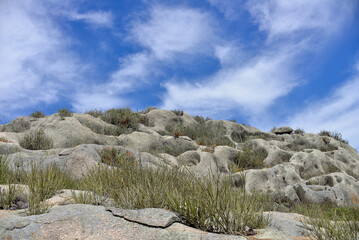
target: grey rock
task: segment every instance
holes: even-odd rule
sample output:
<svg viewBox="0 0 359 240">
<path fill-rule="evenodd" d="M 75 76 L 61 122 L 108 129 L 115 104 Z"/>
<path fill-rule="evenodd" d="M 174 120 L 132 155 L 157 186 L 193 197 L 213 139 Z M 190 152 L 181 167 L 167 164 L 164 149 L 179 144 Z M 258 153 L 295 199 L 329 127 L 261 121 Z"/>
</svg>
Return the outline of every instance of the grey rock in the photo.
<svg viewBox="0 0 359 240">
<path fill-rule="evenodd" d="M 265 215 L 269 215 L 270 217 L 270 222 L 268 228 L 269 229 L 275 229 L 284 233 L 288 236 L 293 237 L 291 238 L 300 237 L 307 237 L 308 235 L 308 229 L 304 227 L 304 226 L 300 221 L 300 220 L 304 220 L 306 218 L 302 215 L 294 213 L 272 212 L 266 212 Z"/>
<path fill-rule="evenodd" d="M 149 226 L 165 228 L 169 226 L 175 222 L 182 222 L 178 215 L 172 212 L 168 211 L 164 209 L 156 208 L 149 208 L 136 210 L 132 210 L 117 208 L 110 207 L 105 209 L 109 211 L 115 216 L 118 216 L 130 221 L 138 223 Z"/>
<path fill-rule="evenodd" d="M 168 227 L 161 228 L 145 225 L 127 220 L 123 218 L 114 216 L 111 212 L 107 211 L 104 206 L 97 206 L 77 204 L 62 206 L 53 208 L 46 214 L 23 217 L 15 213 L 2 214 L 0 210 L 0 239 L 10 239 L 14 240 L 23 239 L 100 239 L 156 239 L 206 239 L 210 240 L 225 239 L 237 239 L 244 240 L 247 238 L 239 236 L 216 234 L 205 232 L 189 227 L 177 222 L 174 223 Z M 155 214 L 152 209 L 149 213 Z"/>
<path fill-rule="evenodd" d="M 287 126 L 283 126 L 283 127 L 276 128 L 273 130 L 273 134 L 274 133 L 278 135 L 283 134 L 290 134 L 294 131 L 293 130 L 292 128 Z"/>
</svg>

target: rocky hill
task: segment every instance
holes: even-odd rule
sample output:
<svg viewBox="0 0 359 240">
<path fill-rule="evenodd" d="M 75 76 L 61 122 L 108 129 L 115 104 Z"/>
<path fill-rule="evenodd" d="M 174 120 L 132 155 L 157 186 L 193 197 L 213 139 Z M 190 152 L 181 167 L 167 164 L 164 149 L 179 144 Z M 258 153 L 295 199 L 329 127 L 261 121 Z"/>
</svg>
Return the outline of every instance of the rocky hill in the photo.
<svg viewBox="0 0 359 240">
<path fill-rule="evenodd" d="M 342 140 L 341 136 L 326 131 L 319 134 L 305 133 L 300 130 L 294 131 L 289 127 L 276 128 L 271 132 L 263 132 L 256 128 L 229 121 L 205 119 L 199 116 L 193 117 L 181 111 L 171 111 L 155 109 L 134 113 L 127 109 L 117 110 L 113 109 L 104 113 L 94 111 L 84 114 L 61 112 L 45 117 L 20 117 L 5 125 L 0 125 L 0 153 L 12 169 L 22 167 L 27 171 L 31 171 L 31 164 L 35 162 L 44 167 L 54 164 L 64 170 L 74 179 L 80 179 L 95 169 L 112 163 L 105 161 L 100 152 L 107 148 L 126 153 L 133 154 L 135 161 L 145 168 L 157 169 L 161 168 L 187 171 L 199 178 L 219 178 L 224 179 L 229 175 L 235 188 L 243 188 L 249 193 L 258 193 L 269 194 L 276 206 L 287 209 L 296 204 L 320 204 L 331 203 L 337 206 L 355 206 L 359 190 L 359 156 L 356 150 Z M 64 199 L 59 206 L 42 215 L 22 216 L 24 210 L 0 210 L 0 236 L 11 236 L 7 239 L 26 239 L 30 236 L 36 236 L 35 239 L 219 239 L 245 239 L 245 236 L 225 235 L 203 232 L 184 225 L 181 217 L 168 211 L 162 214 L 160 209 L 150 209 L 146 212 L 139 210 L 111 210 L 110 206 L 66 205 Z M 260 230 L 250 239 L 287 239 L 305 237 L 305 229 L 297 226 L 304 226 L 288 214 L 275 212 L 268 228 Z M 166 221 L 165 225 L 161 223 L 150 224 L 152 217 L 158 215 L 157 222 Z M 287 218 L 292 220 L 280 221 Z"/>
</svg>

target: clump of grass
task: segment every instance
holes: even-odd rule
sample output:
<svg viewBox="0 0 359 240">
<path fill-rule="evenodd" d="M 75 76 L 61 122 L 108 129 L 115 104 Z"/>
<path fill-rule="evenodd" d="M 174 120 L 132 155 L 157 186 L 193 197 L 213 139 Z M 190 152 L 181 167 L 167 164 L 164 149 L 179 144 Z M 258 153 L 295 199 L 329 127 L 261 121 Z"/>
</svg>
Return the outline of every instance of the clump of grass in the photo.
<svg viewBox="0 0 359 240">
<path fill-rule="evenodd" d="M 124 161 L 134 164 L 135 158 L 132 152 L 126 151 L 124 152 L 115 148 L 109 146 L 104 148 L 98 152 L 101 158 L 101 162 L 106 164 L 110 166 L 118 166 L 122 164 L 121 161 Z"/>
<path fill-rule="evenodd" d="M 36 164 L 32 163 L 30 167 L 30 171 L 25 173 L 25 178 L 29 189 L 28 204 L 29 202 L 28 215 L 32 215 L 41 214 L 47 211 L 49 207 L 44 201 L 49 198 L 57 192 L 63 186 L 65 177 L 64 171 L 60 169 L 54 164 L 50 164 L 44 168 Z"/>
<path fill-rule="evenodd" d="M 334 131 L 331 132 L 326 130 L 323 130 L 319 132 L 318 135 L 323 136 L 331 137 L 338 141 L 342 142 L 343 143 L 348 144 L 348 141 L 343 139 L 342 134 L 338 132 Z"/>
<path fill-rule="evenodd" d="M 223 181 L 218 178 L 211 180 L 207 178 L 198 178 L 188 171 L 183 172 L 175 168 L 171 169 L 163 168 L 145 168 L 141 166 L 140 162 L 127 159 L 127 156 L 108 148 L 101 156 L 103 162 L 111 162 L 112 167 L 101 165 L 97 168 L 90 171 L 88 175 L 81 180 L 81 189 L 90 191 L 91 193 L 82 192 L 76 195 L 76 201 L 84 203 L 105 204 L 109 202 L 109 199 L 113 199 L 115 205 L 120 207 L 133 209 L 153 207 L 164 208 L 175 211 L 184 216 L 188 224 L 207 231 L 226 233 L 242 234 L 244 230 L 244 226 L 249 226 L 253 228 L 262 228 L 268 224 L 268 218 L 264 217 L 259 198 L 254 195 L 247 195 L 244 190 L 239 191 L 234 189 L 230 178 Z"/>
<path fill-rule="evenodd" d="M 264 148 L 255 146 L 255 145 L 250 143 L 246 143 L 244 146 L 243 151 L 238 153 L 237 157 L 234 162 L 237 167 L 236 169 L 255 169 L 262 168 L 263 166 L 263 161 L 268 155 L 268 153 Z"/>
<path fill-rule="evenodd" d="M 328 204 L 312 204 L 308 207 L 300 206 L 302 214 L 309 216 L 310 218 L 301 220 L 302 223 L 309 231 L 311 239 L 325 240 L 326 239 L 336 240 L 357 239 L 359 238 L 359 201 L 357 196 L 353 194 L 353 207 L 339 207 Z"/>
<path fill-rule="evenodd" d="M 168 132 L 172 135 L 175 135 L 176 132 L 183 136 L 187 136 L 196 141 L 198 145 L 210 146 L 217 145 L 222 145 L 233 146 L 232 142 L 225 136 L 226 128 L 221 124 L 208 123 L 199 124 L 194 126 L 185 126 L 181 124 L 173 125 L 169 125 L 165 127 Z"/>
<path fill-rule="evenodd" d="M 217 233 L 238 234 L 243 235 L 245 230 L 245 226 L 249 226 L 253 228 L 263 228 L 267 226 L 269 222 L 269 218 L 264 216 L 262 211 L 261 202 L 257 195 L 250 195 L 246 193 L 244 188 L 234 191 L 231 184 L 231 177 L 222 181 L 218 177 L 212 176 L 214 180 L 200 179 L 193 176 L 190 180 L 180 179 L 181 187 L 167 193 L 170 207 L 178 213 L 184 216 L 189 225 L 203 230 Z M 186 192 L 192 194 L 184 194 Z"/>
<path fill-rule="evenodd" d="M 18 192 L 15 185 L 10 182 L 7 184 L 6 184 L 8 188 L 7 191 L 5 189 L 1 189 L 1 186 L 0 189 L 0 209 L 9 209 L 13 204 L 16 200 L 16 198 L 18 194 Z"/>
<path fill-rule="evenodd" d="M 102 110 L 92 109 L 94 110 L 90 110 L 84 113 L 90 115 L 96 118 L 101 117 L 103 115 L 103 111 Z"/>
<path fill-rule="evenodd" d="M 295 129 L 293 133 L 296 134 L 304 134 L 305 132 L 302 128 L 298 128 L 296 129 Z"/>
<path fill-rule="evenodd" d="M 210 120 L 212 120 L 212 119 L 207 117 L 205 118 L 201 116 L 197 115 L 193 117 L 195 121 L 196 119 L 197 123 L 202 124 L 206 124 L 204 123 Z"/>
<path fill-rule="evenodd" d="M 48 137 L 45 133 L 43 129 L 40 129 L 40 130 L 27 133 L 24 137 L 20 142 L 20 146 L 26 149 L 33 150 L 44 150 L 53 148 L 53 143 L 52 139 Z"/>
<path fill-rule="evenodd" d="M 178 116 L 183 116 L 184 113 L 183 110 L 171 110 L 171 112 Z"/>
<path fill-rule="evenodd" d="M 141 111 L 141 113 L 146 114 L 148 113 L 152 110 L 157 109 L 157 107 L 149 106 L 147 106 L 146 109 Z"/>
<path fill-rule="evenodd" d="M 138 113 L 133 112 L 130 108 L 120 108 L 118 109 L 110 109 L 105 112 L 104 113 L 101 117 L 101 119 L 108 123 L 119 126 L 119 127 L 123 128 L 124 132 L 125 133 L 129 133 L 133 131 L 138 129 L 140 123 L 145 124 L 143 125 L 148 125 L 148 120 L 146 116 L 142 116 Z"/>
<path fill-rule="evenodd" d="M 62 108 L 58 110 L 58 114 L 63 121 L 65 118 L 65 117 L 69 117 L 73 116 L 73 113 L 69 110 L 66 108 Z"/>
<path fill-rule="evenodd" d="M 37 111 L 33 112 L 30 116 L 36 118 L 44 118 L 46 116 L 43 112 L 39 111 Z"/>
</svg>

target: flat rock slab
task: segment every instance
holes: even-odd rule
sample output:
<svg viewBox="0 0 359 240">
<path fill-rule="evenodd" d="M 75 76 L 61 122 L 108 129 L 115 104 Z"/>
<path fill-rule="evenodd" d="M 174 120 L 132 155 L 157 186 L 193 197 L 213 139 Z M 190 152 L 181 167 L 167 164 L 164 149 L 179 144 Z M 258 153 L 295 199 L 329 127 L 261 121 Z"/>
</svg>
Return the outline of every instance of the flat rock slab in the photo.
<svg viewBox="0 0 359 240">
<path fill-rule="evenodd" d="M 215 234 L 202 231 L 189 227 L 177 222 L 166 228 L 152 227 L 132 222 L 120 217 L 116 217 L 102 206 L 98 206 L 79 204 L 72 204 L 53 208 L 46 214 L 22 217 L 17 213 L 12 213 L 0 214 L 0 239 L 9 239 L 13 240 L 28 239 L 50 240 L 55 239 L 76 239 L 81 240 L 116 239 L 120 240 L 124 239 L 129 240 L 146 239 L 198 239 L 217 240 L 221 239 L 225 240 L 229 239 L 245 240 L 245 237 L 231 235 Z"/>
<path fill-rule="evenodd" d="M 298 239 L 296 238 L 301 237 L 301 239 L 310 239 L 308 238 L 302 238 L 308 236 L 308 229 L 306 229 L 300 221 L 301 219 L 305 219 L 305 216 L 298 214 L 294 213 L 272 212 L 265 212 L 265 214 L 269 214 L 271 216 L 270 221 L 270 223 L 268 227 L 270 229 L 274 229 L 280 231 L 293 238 L 294 239 Z"/>
<path fill-rule="evenodd" d="M 110 207 L 105 209 L 111 212 L 115 216 L 121 217 L 127 220 L 145 225 L 154 227 L 158 227 L 165 228 L 169 226 L 175 222 L 182 222 L 178 215 L 172 212 L 168 211 L 164 209 L 156 208 L 150 208 L 135 210 L 124 209 L 118 208 Z"/>
</svg>

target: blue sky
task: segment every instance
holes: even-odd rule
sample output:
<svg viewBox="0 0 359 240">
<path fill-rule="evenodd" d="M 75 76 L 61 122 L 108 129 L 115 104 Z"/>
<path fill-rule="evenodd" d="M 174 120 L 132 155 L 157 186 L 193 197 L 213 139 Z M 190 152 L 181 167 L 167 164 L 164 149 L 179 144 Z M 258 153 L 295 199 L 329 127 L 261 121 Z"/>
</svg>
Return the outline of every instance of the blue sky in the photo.
<svg viewBox="0 0 359 240">
<path fill-rule="evenodd" d="M 154 106 L 164 109 L 181 109 L 191 114 L 207 116 L 217 119 L 235 119 L 267 131 L 273 126 L 288 125 L 316 133 L 323 129 L 340 132 L 354 147 L 359 148 L 359 5 L 357 0 L 264 0 L 260 1 L 250 0 L 153 1 L 147 0 L 93 1 L 79 1 L 1 0 L 0 8 L 0 121 L 7 122 L 18 116 L 27 115 L 38 109 L 50 115 L 64 106 L 78 113 L 97 108 L 105 110 L 114 107 L 129 107 L 140 110 L 148 106 Z"/>
</svg>

